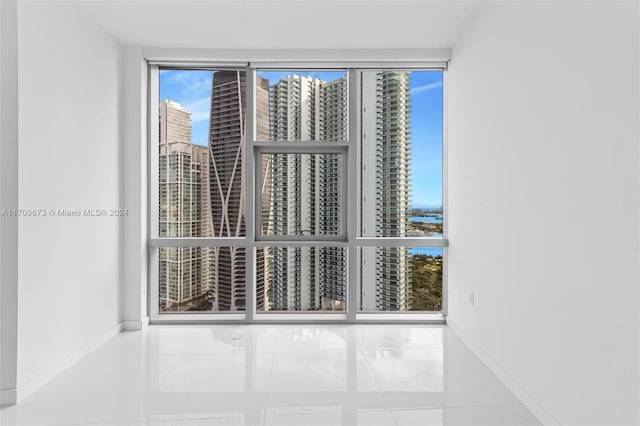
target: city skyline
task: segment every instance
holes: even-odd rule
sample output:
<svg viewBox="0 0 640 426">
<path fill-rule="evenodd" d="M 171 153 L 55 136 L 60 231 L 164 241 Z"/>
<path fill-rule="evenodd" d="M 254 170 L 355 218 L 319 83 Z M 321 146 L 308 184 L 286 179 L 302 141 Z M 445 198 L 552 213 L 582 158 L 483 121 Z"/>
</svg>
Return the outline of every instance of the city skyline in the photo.
<svg viewBox="0 0 640 426">
<path fill-rule="evenodd" d="M 411 208 L 442 208 L 442 88 L 443 76 L 442 71 L 411 72 L 409 79 L 409 90 L 412 104 L 410 117 L 411 147 Z M 212 71 L 192 70 L 161 70 L 160 89 L 160 100 L 170 99 L 180 104 L 192 113 L 192 141 L 194 145 L 208 146 Z M 307 76 L 329 82 L 336 80 L 345 75 L 345 71 L 313 71 L 288 70 L 284 71 L 260 71 L 257 75 L 269 81 L 270 86 L 289 75 Z"/>
<path fill-rule="evenodd" d="M 161 236 L 218 237 L 240 237 L 245 235 L 245 215 L 246 83 L 245 71 L 215 71 L 211 80 L 208 146 L 193 145 L 192 134 L 193 113 L 172 99 L 160 103 L 161 220 Z M 410 89 L 411 71 L 369 71 L 362 73 L 362 125 L 363 139 L 361 147 L 362 183 L 362 236 L 401 237 L 438 234 L 438 226 L 411 217 L 412 138 L 411 113 L 413 108 L 412 93 L 430 92 L 439 86 L 438 80 Z M 342 160 L 340 154 L 310 154 L 264 154 L 257 159 L 261 176 L 261 232 L 265 235 L 338 235 L 341 228 Z M 314 77 L 290 73 L 263 73 L 256 78 L 256 140 L 343 141 L 348 139 L 348 94 L 346 72 L 317 73 Z M 346 299 L 346 251 L 336 247 L 266 247 L 256 249 L 256 309 L 294 311 L 343 310 Z M 160 267 L 161 305 L 167 310 L 241 311 L 245 309 L 246 263 L 244 248 L 213 247 L 195 252 L 186 247 L 163 250 Z M 426 278 L 438 262 L 417 260 L 409 247 L 360 248 L 362 265 L 377 265 L 362 270 L 359 309 L 366 311 L 412 311 L 415 291 L 426 291 L 424 285 L 413 281 L 414 270 Z M 425 306 L 426 293 L 418 299 L 418 306 Z"/>
</svg>

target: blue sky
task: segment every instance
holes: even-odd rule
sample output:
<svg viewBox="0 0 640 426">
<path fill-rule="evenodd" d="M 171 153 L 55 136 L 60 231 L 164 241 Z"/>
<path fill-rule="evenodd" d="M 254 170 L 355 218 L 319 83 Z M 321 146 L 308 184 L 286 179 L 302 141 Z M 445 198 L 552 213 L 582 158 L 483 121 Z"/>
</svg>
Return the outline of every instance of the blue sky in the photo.
<svg viewBox="0 0 640 426">
<path fill-rule="evenodd" d="M 411 207 L 442 207 L 442 133 L 443 119 L 442 115 L 443 75 L 442 71 L 417 71 L 410 74 L 411 115 L 410 121 L 411 135 L 412 183 Z"/>
<path fill-rule="evenodd" d="M 441 71 L 415 71 L 410 74 L 411 108 L 412 182 L 412 207 L 440 207 L 442 203 L 442 81 L 443 75 Z M 170 99 L 181 104 L 192 113 L 192 143 L 205 146 L 208 142 L 210 99 L 212 72 L 195 70 L 162 70 L 160 74 L 160 100 Z M 342 77 L 345 72 L 314 72 L 303 71 L 296 74 L 316 77 L 328 82 Z M 284 77 L 293 73 L 293 71 L 275 71 L 271 72 L 260 72 L 259 75 L 269 80 L 271 85 Z"/>
</svg>

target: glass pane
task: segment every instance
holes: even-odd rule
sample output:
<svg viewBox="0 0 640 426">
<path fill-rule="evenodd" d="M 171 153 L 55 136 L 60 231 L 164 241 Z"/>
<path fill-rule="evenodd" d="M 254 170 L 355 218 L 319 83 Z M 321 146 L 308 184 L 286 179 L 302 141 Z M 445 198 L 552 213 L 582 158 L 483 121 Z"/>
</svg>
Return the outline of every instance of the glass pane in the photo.
<svg viewBox="0 0 640 426">
<path fill-rule="evenodd" d="M 386 311 L 417 311 L 438 312 L 442 311 L 442 275 L 443 259 L 441 247 L 363 247 L 359 249 L 361 270 L 359 311 L 369 312 Z"/>
<path fill-rule="evenodd" d="M 258 250 L 257 259 L 257 311 L 344 311 L 346 307 L 347 249 L 342 247 L 266 247 Z"/>
<path fill-rule="evenodd" d="M 442 237 L 442 71 L 385 71 L 385 72 L 362 72 L 362 100 L 361 189 L 361 235 L 367 237 Z"/>
<path fill-rule="evenodd" d="M 159 255 L 159 313 L 167 313 L 183 311 L 200 312 L 230 312 L 245 311 L 245 249 L 236 247 L 161 247 Z"/>
<path fill-rule="evenodd" d="M 246 96 L 245 71 L 160 70 L 159 141 L 159 237 L 236 237 L 245 235 L 245 198 L 243 180 L 244 167 Z"/>
<path fill-rule="evenodd" d="M 281 141 L 346 141 L 348 137 L 348 104 L 347 71 L 326 71 L 290 70 L 288 71 L 259 71 L 256 86 L 257 123 L 264 123 L 256 129 L 256 139 L 262 141 L 266 140 Z M 269 122 L 269 131 L 264 131 L 264 125 Z"/>
<path fill-rule="evenodd" d="M 291 236 L 338 236 L 342 234 L 342 173 L 343 161 L 342 154 L 299 154 L 263 153 L 260 158 L 261 170 L 261 211 L 262 235 Z"/>
</svg>

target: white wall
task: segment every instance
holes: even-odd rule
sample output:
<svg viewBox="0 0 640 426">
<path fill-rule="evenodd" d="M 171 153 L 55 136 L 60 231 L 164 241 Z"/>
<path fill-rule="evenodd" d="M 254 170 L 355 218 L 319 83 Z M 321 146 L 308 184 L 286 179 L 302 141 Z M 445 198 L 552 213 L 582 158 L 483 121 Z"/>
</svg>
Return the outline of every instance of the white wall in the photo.
<svg viewBox="0 0 640 426">
<path fill-rule="evenodd" d="M 19 207 L 26 209 L 115 209 L 121 206 L 120 135 L 120 84 L 121 48 L 77 6 L 64 2 L 18 2 L 19 114 Z M 20 219 L 19 254 L 18 363 L 18 398 L 50 377 L 119 330 L 121 318 L 120 253 L 121 219 L 116 217 L 38 217 Z"/>
<path fill-rule="evenodd" d="M 639 205 L 639 63 L 638 4 L 606 2 L 488 3 L 478 14 L 454 46 L 449 75 L 449 105 L 450 307 L 448 323 L 478 351 L 545 422 L 567 424 L 638 424 L 639 397 Z M 469 292 L 476 292 L 475 308 L 469 302 Z"/>
<path fill-rule="evenodd" d="M 17 165 L 18 145 L 18 88 L 17 45 L 17 5 L 15 0 L 0 1 L 0 210 L 17 208 L 18 169 Z M 17 254 L 18 248 L 17 217 L 0 215 L 0 404 L 14 403 L 16 398 L 17 326 Z"/>
<path fill-rule="evenodd" d="M 122 123 L 124 145 L 122 152 L 123 178 L 126 183 L 123 187 L 124 204 L 130 213 L 123 223 L 123 286 L 123 316 L 125 328 L 131 330 L 141 329 L 148 323 L 147 304 L 147 243 L 148 239 L 147 224 L 148 219 L 147 208 L 147 98 L 146 92 L 147 84 L 147 64 L 143 57 L 141 47 L 125 47 L 123 54 L 123 109 L 124 115 Z"/>
</svg>

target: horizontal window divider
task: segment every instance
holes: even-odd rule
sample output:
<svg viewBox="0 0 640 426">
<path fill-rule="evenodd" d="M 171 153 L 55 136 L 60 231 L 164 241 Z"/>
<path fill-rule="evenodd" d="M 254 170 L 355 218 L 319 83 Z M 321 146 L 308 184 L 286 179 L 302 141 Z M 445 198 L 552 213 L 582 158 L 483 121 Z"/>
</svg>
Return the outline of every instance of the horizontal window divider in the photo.
<svg viewBox="0 0 640 426">
<path fill-rule="evenodd" d="M 444 323 L 446 317 L 441 313 L 407 311 L 405 312 L 356 312 L 356 320 L 359 322 L 383 322 L 391 320 L 394 320 L 394 323 L 404 321 L 408 322 L 425 321 L 437 323 Z"/>
<path fill-rule="evenodd" d="M 295 242 L 304 243 L 302 242 L 321 243 L 325 242 L 340 243 L 338 242 L 348 243 L 347 237 L 342 235 L 304 235 L 300 236 L 296 235 L 256 235 L 256 242 L 281 242 L 284 244 Z"/>
<path fill-rule="evenodd" d="M 351 61 L 321 61 L 287 62 L 283 61 L 257 62 L 250 62 L 249 66 L 259 71 L 277 71 L 281 70 L 292 71 L 302 70 L 325 71 L 341 71 L 349 69 L 382 71 L 397 70 L 399 69 L 416 71 L 423 70 L 446 70 L 448 65 L 450 55 L 445 54 L 436 60 L 430 61 L 398 61 L 394 60 L 386 61 L 375 60 Z"/>
<path fill-rule="evenodd" d="M 253 245 L 257 247 L 349 247 L 349 243 L 345 241 L 327 240 L 322 241 L 314 240 L 301 241 L 298 236 L 298 239 L 286 240 L 279 239 L 277 240 L 260 240 L 256 241 Z"/>
<path fill-rule="evenodd" d="M 298 316 L 311 315 L 319 315 L 324 317 L 329 316 L 336 316 L 336 317 L 345 315 L 345 311 L 333 311 L 325 310 L 327 311 L 309 310 L 296 311 L 276 310 L 270 311 L 260 311 L 256 312 L 256 315 L 268 316 L 269 315 L 294 315 Z"/>
<path fill-rule="evenodd" d="M 153 238 L 149 241 L 152 247 L 179 247 L 183 246 L 194 247 L 220 246 L 224 247 L 281 246 L 291 246 L 310 247 L 314 246 L 333 247 L 345 247 L 349 246 L 366 247 L 448 247 L 448 240 L 444 238 L 414 238 L 410 237 L 404 238 L 377 237 L 371 238 L 357 238 L 351 242 L 340 236 L 305 236 L 283 235 L 281 236 L 262 236 L 256 237 L 256 241 L 252 241 L 245 237 L 213 238 L 201 237 L 169 238 Z"/>
<path fill-rule="evenodd" d="M 278 149 L 287 150 L 293 147 L 305 147 L 303 148 L 314 147 L 322 148 L 331 147 L 348 147 L 351 143 L 348 141 L 323 141 L 319 140 L 303 141 L 259 141 L 255 140 L 251 142 L 253 146 L 261 148 L 266 147 L 278 147 Z"/>
<path fill-rule="evenodd" d="M 317 239 L 317 237 L 307 238 L 296 236 L 280 236 L 272 239 L 264 237 L 255 241 L 251 241 L 246 238 L 155 238 L 150 240 L 150 245 L 155 248 L 164 247 L 243 247 L 247 248 L 258 247 L 347 247 L 351 245 L 343 239 L 336 239 L 333 237 L 322 239 Z"/>
<path fill-rule="evenodd" d="M 272 144 L 254 146 L 257 155 L 263 154 L 346 154 L 348 148 L 348 144 L 316 144 L 301 142 L 289 145 L 279 144 L 276 145 Z"/>
<path fill-rule="evenodd" d="M 191 322 L 200 323 L 208 321 L 231 322 L 240 321 L 244 323 L 247 321 L 247 317 L 244 312 L 216 311 L 202 311 L 198 313 L 194 313 L 193 311 L 187 311 L 177 312 L 160 312 L 157 317 L 150 321 L 151 324 L 164 324 L 178 323 L 182 324 Z"/>
<path fill-rule="evenodd" d="M 273 60 L 275 61 L 253 61 L 249 62 L 249 67 L 258 71 L 289 71 L 293 72 L 298 71 L 304 71 L 308 70 L 320 72 L 346 72 L 349 68 L 353 68 L 352 64 L 342 62 L 315 60 L 308 60 L 299 62 L 281 61 Z"/>
<path fill-rule="evenodd" d="M 346 313 L 342 312 L 338 313 L 334 312 L 315 312 L 303 311 L 299 312 L 289 311 L 268 311 L 254 314 L 254 320 L 267 321 L 272 320 L 276 321 L 289 320 L 304 320 L 313 321 L 317 320 L 332 321 L 346 321 Z"/>
<path fill-rule="evenodd" d="M 444 238 L 404 237 L 406 238 L 385 237 L 360 237 L 355 239 L 354 243 L 356 246 L 369 247 L 448 247 L 448 239 Z"/>
<path fill-rule="evenodd" d="M 210 61 L 205 61 L 201 62 L 197 61 L 182 62 L 160 61 L 149 61 L 149 65 L 158 65 L 162 71 L 167 70 L 187 70 L 210 71 L 246 71 L 249 66 L 245 63 L 230 63 L 226 64 L 212 65 Z"/>
<path fill-rule="evenodd" d="M 156 65 L 164 70 L 165 69 L 188 70 L 199 70 L 222 71 L 226 70 L 237 71 L 246 71 L 249 67 L 249 61 L 229 61 L 221 60 L 217 61 L 206 58 L 201 59 L 195 57 L 184 60 L 176 60 L 166 57 L 157 57 L 155 58 L 147 58 L 148 65 Z"/>
<path fill-rule="evenodd" d="M 372 62 L 362 66 L 353 67 L 356 71 L 369 72 L 392 72 L 397 71 L 399 72 L 406 71 L 410 72 L 415 71 L 438 71 L 436 70 L 444 71 L 448 69 L 449 60 L 445 61 L 428 63 L 400 63 L 396 62 L 392 63 L 376 62 Z"/>
<path fill-rule="evenodd" d="M 168 237 L 166 238 L 153 238 L 149 240 L 152 247 L 208 247 L 212 246 L 225 247 L 251 247 L 252 243 L 247 237 L 221 237 L 217 238 L 201 237 L 196 237 L 174 238 Z"/>
<path fill-rule="evenodd" d="M 247 49 L 190 48 L 178 47 L 170 48 L 162 47 L 145 47 L 142 55 L 152 64 L 174 63 L 181 64 L 192 62 L 206 62 L 210 64 L 241 63 L 249 63 L 250 67 L 261 68 L 270 68 L 290 70 L 302 70 L 306 69 L 321 70 L 331 70 L 372 66 L 378 64 L 382 66 L 401 66 L 416 69 L 421 69 L 426 66 L 432 67 L 439 64 L 446 64 L 452 56 L 452 48 L 404 48 L 354 49 Z"/>
<path fill-rule="evenodd" d="M 283 241 L 280 240 L 276 241 L 257 241 L 252 245 L 255 247 L 349 247 L 349 243 L 342 241 Z"/>
</svg>

